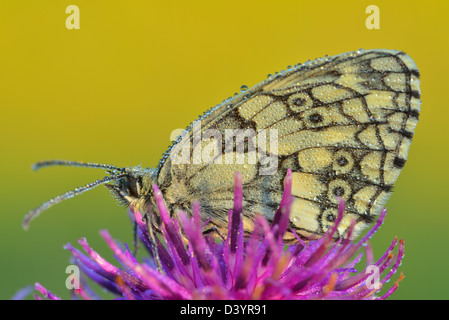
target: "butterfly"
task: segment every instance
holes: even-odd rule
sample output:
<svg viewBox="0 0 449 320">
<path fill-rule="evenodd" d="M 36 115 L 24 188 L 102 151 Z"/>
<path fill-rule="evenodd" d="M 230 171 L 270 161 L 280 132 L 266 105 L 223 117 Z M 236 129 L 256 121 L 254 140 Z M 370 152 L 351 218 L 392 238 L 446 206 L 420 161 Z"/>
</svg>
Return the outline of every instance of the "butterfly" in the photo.
<svg viewBox="0 0 449 320">
<path fill-rule="evenodd" d="M 205 232 L 227 233 L 228 211 L 233 206 L 234 172 L 241 172 L 243 187 L 243 224 L 245 233 L 251 232 L 255 215 L 260 212 L 271 222 L 282 198 L 283 180 L 289 168 L 292 172 L 292 206 L 290 216 L 290 228 L 304 240 L 318 239 L 333 225 L 337 217 L 338 199 L 343 199 L 346 205 L 342 222 L 338 225 L 338 237 L 346 237 L 351 221 L 355 221 L 354 237 L 375 219 L 392 192 L 392 188 L 406 162 L 408 152 L 420 113 L 419 71 L 411 58 L 403 52 L 392 50 L 361 50 L 318 59 L 294 66 L 273 75 L 250 89 L 243 87 L 241 92 L 207 111 L 184 130 L 163 155 L 156 168 L 127 167 L 122 168 L 104 164 L 55 160 L 38 162 L 34 169 L 54 165 L 78 166 L 104 169 L 109 175 L 102 179 L 68 192 L 46 202 L 26 215 L 24 226 L 50 206 L 101 185 L 105 184 L 120 203 L 147 213 L 151 216 L 153 228 L 157 231 L 160 223 L 153 193 L 153 184 L 158 185 L 170 212 L 174 215 L 181 210 L 191 215 L 192 201 L 199 201 L 202 218 L 206 223 Z M 284 236 L 284 242 L 296 241 L 292 232 Z"/>
</svg>

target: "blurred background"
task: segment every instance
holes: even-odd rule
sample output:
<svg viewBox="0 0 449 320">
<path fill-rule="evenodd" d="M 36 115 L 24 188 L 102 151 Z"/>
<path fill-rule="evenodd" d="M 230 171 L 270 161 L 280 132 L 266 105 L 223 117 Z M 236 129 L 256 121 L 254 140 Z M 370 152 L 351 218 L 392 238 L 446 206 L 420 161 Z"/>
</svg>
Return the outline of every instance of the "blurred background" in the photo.
<svg viewBox="0 0 449 320">
<path fill-rule="evenodd" d="M 176 3 L 171 1 L 2 0 L 0 8 L 0 299 L 9 299 L 21 288 L 38 281 L 64 299 L 70 297 L 65 285 L 70 254 L 62 246 L 69 242 L 78 247 L 77 239 L 84 236 L 94 248 L 110 261 L 114 259 L 97 232 L 107 228 L 114 237 L 132 245 L 132 228 L 125 209 L 118 206 L 103 186 L 53 207 L 32 223 L 30 230 L 26 232 L 20 227 L 24 214 L 53 196 L 103 177 L 105 172 L 97 169 L 55 167 L 33 172 L 30 165 L 39 160 L 50 159 L 81 160 L 125 166 L 155 166 L 170 143 L 170 134 L 174 128 L 183 128 L 204 111 L 232 95 L 244 84 L 250 87 L 265 79 L 268 74 L 306 60 L 360 49 L 382 48 L 404 50 L 414 59 L 421 73 L 422 111 L 407 163 L 396 185 L 394 194 L 387 204 L 389 211 L 384 225 L 372 240 L 375 258 L 379 258 L 396 235 L 405 241 L 405 257 L 401 269 L 405 277 L 392 299 L 449 299 L 448 198 L 448 129 L 449 109 L 447 105 L 449 62 L 447 58 L 449 28 L 447 23 L 448 1 L 296 1 L 192 1 Z M 380 29 L 370 31 L 365 24 L 367 7 L 373 4 L 380 9 Z M 80 9 L 80 29 L 66 29 L 66 7 L 74 4 Z"/>
</svg>

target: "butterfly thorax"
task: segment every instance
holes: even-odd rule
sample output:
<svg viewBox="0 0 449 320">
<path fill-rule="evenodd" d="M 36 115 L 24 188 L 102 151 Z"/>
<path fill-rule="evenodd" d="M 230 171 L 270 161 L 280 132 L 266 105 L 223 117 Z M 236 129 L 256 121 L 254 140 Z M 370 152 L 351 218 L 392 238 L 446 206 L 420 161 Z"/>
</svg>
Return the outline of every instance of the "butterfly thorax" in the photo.
<svg viewBox="0 0 449 320">
<path fill-rule="evenodd" d="M 169 208 L 174 207 L 179 210 L 179 209 L 184 210 L 188 209 L 191 205 L 192 201 L 194 200 L 190 194 L 189 189 L 185 181 L 181 180 L 173 181 L 172 182 L 171 186 L 165 190 L 163 190 L 164 194 L 164 198 Z"/>
</svg>

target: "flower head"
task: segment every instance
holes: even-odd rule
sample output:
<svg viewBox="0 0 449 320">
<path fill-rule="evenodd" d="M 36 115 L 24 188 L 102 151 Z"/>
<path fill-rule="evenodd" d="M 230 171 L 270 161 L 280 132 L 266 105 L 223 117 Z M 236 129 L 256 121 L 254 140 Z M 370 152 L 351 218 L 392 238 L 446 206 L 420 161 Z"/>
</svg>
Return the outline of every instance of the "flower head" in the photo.
<svg viewBox="0 0 449 320">
<path fill-rule="evenodd" d="M 171 218 L 158 187 L 154 185 L 154 193 L 161 220 L 162 242 L 157 238 L 152 242 L 146 223 L 139 211 L 132 212 L 132 216 L 137 225 L 139 236 L 150 255 L 145 261 L 138 261 L 129 249 L 113 239 L 107 231 L 100 232 L 121 266 L 114 266 L 92 249 L 84 238 L 78 241 L 86 253 L 84 253 L 69 244 L 65 246 L 72 254 L 75 262 L 86 276 L 120 299 L 386 299 L 396 290 L 399 281 L 403 278 L 402 274 L 392 287 L 381 295 L 382 287 L 396 272 L 403 256 L 404 243 L 395 238 L 387 250 L 377 261 L 373 261 L 373 254 L 368 241 L 381 225 L 386 215 L 385 209 L 371 230 L 358 242 L 350 240 L 351 227 L 347 238 L 335 240 L 337 228 L 343 216 L 344 202 L 340 201 L 339 214 L 333 227 L 328 230 L 322 238 L 305 243 L 298 236 L 298 243 L 286 247 L 282 240 L 284 233 L 288 230 L 290 209 L 292 201 L 291 188 L 292 181 L 290 170 L 285 178 L 283 198 L 271 224 L 262 216 L 257 216 L 254 221 L 254 232 L 247 238 L 243 237 L 242 206 L 243 194 L 241 176 L 237 173 L 235 179 L 234 205 L 228 216 L 229 227 L 226 239 L 219 243 L 212 235 L 203 235 L 199 204 L 194 203 L 192 218 L 180 211 L 177 219 Z M 74 291 L 75 296 L 87 299 L 100 298 L 81 277 L 80 288 Z M 45 298 L 53 299 L 59 298 L 37 283 L 36 288 Z M 366 266 L 359 271 L 354 268 L 366 256 Z M 392 253 L 397 246 L 397 254 Z"/>
</svg>

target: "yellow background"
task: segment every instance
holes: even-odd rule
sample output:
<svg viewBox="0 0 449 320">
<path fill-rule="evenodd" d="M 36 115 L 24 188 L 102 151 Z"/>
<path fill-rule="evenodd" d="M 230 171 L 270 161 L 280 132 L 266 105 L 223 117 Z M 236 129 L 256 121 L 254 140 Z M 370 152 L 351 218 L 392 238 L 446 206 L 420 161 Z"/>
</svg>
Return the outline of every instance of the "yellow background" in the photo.
<svg viewBox="0 0 449 320">
<path fill-rule="evenodd" d="M 20 288 L 38 281 L 58 295 L 68 298 L 65 269 L 69 262 L 69 253 L 61 247 L 68 242 L 75 244 L 78 238 L 86 236 L 90 244 L 111 261 L 111 254 L 98 234 L 98 230 L 106 228 L 117 238 L 132 244 L 132 229 L 124 208 L 118 207 L 105 188 L 101 187 L 52 208 L 35 221 L 28 232 L 22 231 L 21 224 L 24 213 L 51 197 L 105 176 L 101 170 L 78 168 L 50 168 L 34 173 L 30 167 L 33 162 L 46 159 L 84 160 L 126 166 L 138 165 L 155 166 L 168 145 L 171 130 L 186 126 L 201 113 L 234 93 L 244 84 L 251 86 L 265 79 L 266 75 L 305 60 L 359 49 L 382 48 L 404 50 L 412 57 L 420 69 L 422 85 L 422 111 L 407 163 L 396 185 L 394 194 L 388 203 L 389 213 L 383 226 L 373 240 L 375 257 L 379 258 L 395 235 L 405 240 L 406 254 L 401 269 L 406 277 L 393 297 L 397 299 L 449 299 L 448 198 L 448 81 L 449 70 L 447 13 L 449 9 L 448 1 L 190 1 L 131 1 L 43 0 L 37 1 L 1 0 L 0 8 L 0 298 L 8 299 Z M 366 6 L 376 4 L 380 10 L 380 30 L 368 30 L 365 26 Z M 67 30 L 65 7 L 76 4 L 80 10 L 80 30 Z"/>
</svg>

